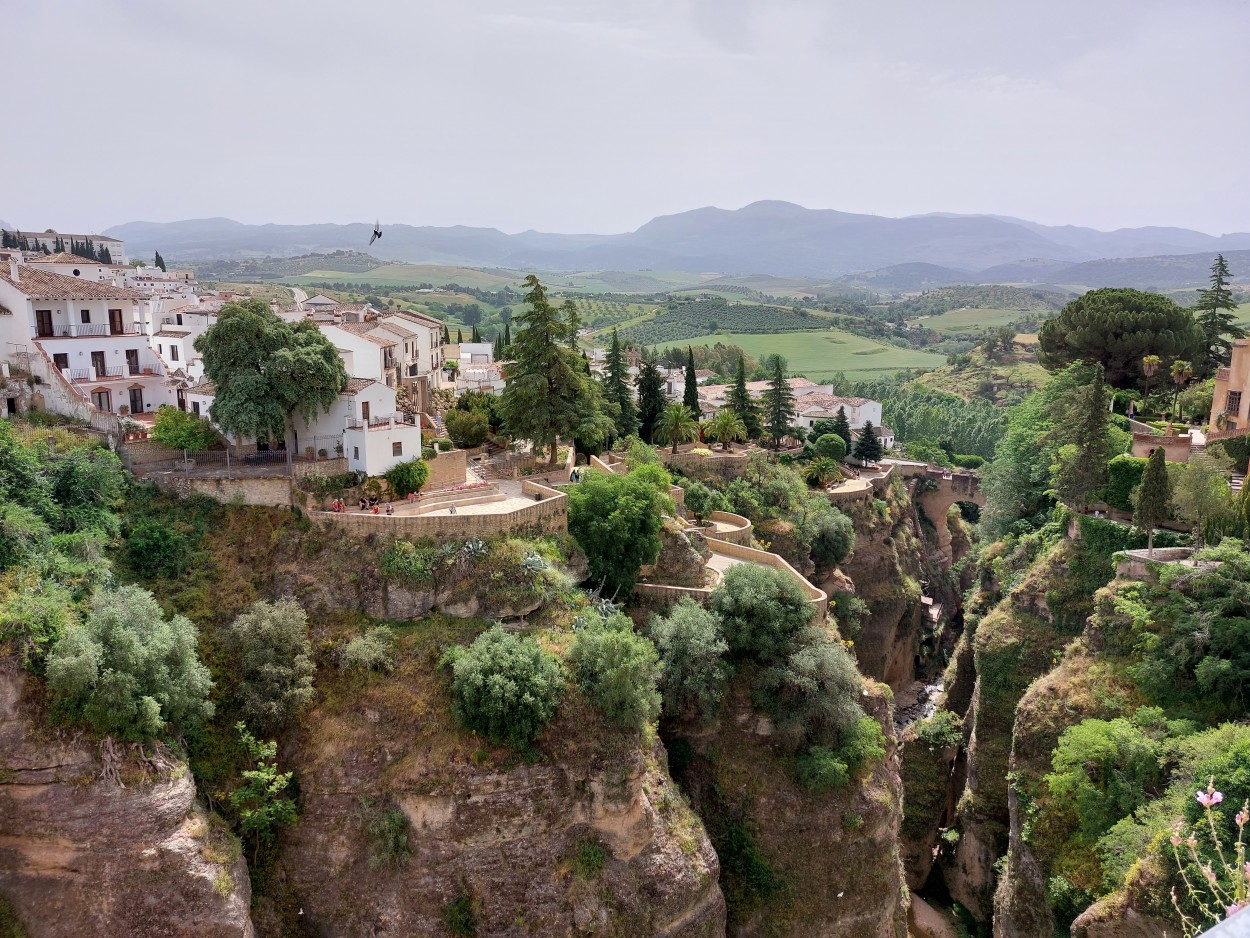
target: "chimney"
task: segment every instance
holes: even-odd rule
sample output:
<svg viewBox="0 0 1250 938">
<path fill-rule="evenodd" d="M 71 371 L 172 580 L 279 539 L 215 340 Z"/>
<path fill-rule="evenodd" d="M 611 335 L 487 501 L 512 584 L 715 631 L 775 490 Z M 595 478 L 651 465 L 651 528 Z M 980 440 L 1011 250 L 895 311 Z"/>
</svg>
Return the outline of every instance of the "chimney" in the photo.
<svg viewBox="0 0 1250 938">
<path fill-rule="evenodd" d="M 17 259 L 12 255 L 10 255 L 9 260 L 10 279 L 15 283 L 19 283 L 19 267 Z"/>
</svg>

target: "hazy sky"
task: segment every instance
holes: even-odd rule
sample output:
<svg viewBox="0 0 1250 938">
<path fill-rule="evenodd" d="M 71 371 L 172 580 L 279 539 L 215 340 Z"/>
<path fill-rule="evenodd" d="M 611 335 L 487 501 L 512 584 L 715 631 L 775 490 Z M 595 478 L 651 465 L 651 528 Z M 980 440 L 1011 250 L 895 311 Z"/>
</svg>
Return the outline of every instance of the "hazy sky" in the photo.
<svg viewBox="0 0 1250 938">
<path fill-rule="evenodd" d="M 847 0 L 65 0 L 3 3 L 7 87 L 0 99 L 0 218 L 21 227 L 100 230 L 124 221 L 226 216 L 248 222 L 373 221 L 607 233 L 633 229 L 652 217 L 710 204 L 733 209 L 761 198 L 892 216 L 937 211 L 994 213 L 1105 228 L 1154 224 L 1187 226 L 1214 233 L 1250 230 L 1249 4 L 1241 0 Z"/>
</svg>

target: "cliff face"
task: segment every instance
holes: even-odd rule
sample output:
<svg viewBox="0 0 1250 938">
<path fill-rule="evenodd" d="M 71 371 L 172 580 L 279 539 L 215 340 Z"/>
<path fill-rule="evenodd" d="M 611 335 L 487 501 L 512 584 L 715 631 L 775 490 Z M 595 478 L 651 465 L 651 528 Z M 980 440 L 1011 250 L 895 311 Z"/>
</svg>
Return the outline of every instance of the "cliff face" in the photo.
<svg viewBox="0 0 1250 938">
<path fill-rule="evenodd" d="M 77 938 L 88 935 L 122 935 L 152 938 L 249 938 L 255 933 L 249 916 L 250 890 L 247 869 L 234 838 L 196 802 L 196 787 L 185 764 L 162 750 L 119 750 L 116 759 L 80 733 L 56 733 L 43 726 L 34 684 L 15 659 L 0 660 L 0 893 L 32 938 Z"/>
<path fill-rule="evenodd" d="M 715 938 L 724 934 L 725 903 L 718 885 L 718 860 L 700 824 L 667 776 L 664 751 L 657 741 L 612 729 L 575 697 L 566 698 L 559 717 L 525 756 L 492 746 L 454 724 L 444 675 L 435 671 L 436 652 L 454 633 L 467 641 L 479 625 L 427 621 L 401 633 L 397 669 L 393 674 L 325 682 L 322 700 L 282 754 L 300 780 L 303 816 L 285 840 L 274 898 L 257 917 L 262 933 L 279 934 L 283 915 L 302 907 L 301 924 L 319 935 L 447 935 L 446 917 L 458 908 L 483 936 L 592 935 Z M 407 856 L 382 858 L 373 828 L 384 813 L 403 812 Z"/>
<path fill-rule="evenodd" d="M 719 723 L 673 740 L 674 751 L 686 751 L 689 763 L 679 775 L 692 803 L 709 828 L 720 852 L 723 888 L 731 904 L 728 935 L 756 938 L 906 938 L 908 897 L 898 851 L 898 834 L 902 813 L 897 746 L 888 694 L 880 685 L 871 685 L 863 705 L 887 729 L 888 755 L 868 779 L 818 795 L 796 786 L 787 760 L 770 746 L 771 724 L 752 709 L 745 680 L 739 679 L 726 699 Z"/>
</svg>

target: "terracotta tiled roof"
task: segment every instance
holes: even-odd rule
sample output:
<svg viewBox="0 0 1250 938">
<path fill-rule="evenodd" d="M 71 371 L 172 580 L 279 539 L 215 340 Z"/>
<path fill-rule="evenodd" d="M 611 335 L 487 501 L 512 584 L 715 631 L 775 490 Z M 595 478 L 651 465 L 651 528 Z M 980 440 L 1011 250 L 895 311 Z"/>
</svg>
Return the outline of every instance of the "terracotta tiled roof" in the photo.
<svg viewBox="0 0 1250 938">
<path fill-rule="evenodd" d="M 338 329 L 360 337 L 381 346 L 393 346 L 397 344 L 393 339 L 389 339 L 373 334 L 373 331 L 379 327 L 374 321 L 365 323 L 339 323 L 325 324 L 325 326 Z"/>
<path fill-rule="evenodd" d="M 48 255 L 33 255 L 28 258 L 28 263 L 51 264 L 67 264 L 101 266 L 107 266 L 98 261 L 85 258 L 65 252 L 58 252 Z"/>
<path fill-rule="evenodd" d="M 186 338 L 190 331 L 189 329 L 170 329 L 166 328 L 155 333 L 155 337 L 172 338 Z"/>
<path fill-rule="evenodd" d="M 376 383 L 373 379 L 363 378 L 350 378 L 346 387 L 339 393 L 349 395 L 354 395 Z"/>
<path fill-rule="evenodd" d="M 860 407 L 872 402 L 870 400 L 858 397 L 846 397 L 816 392 L 797 397 L 796 407 L 800 413 L 812 410 L 830 410 L 835 411 L 840 407 Z"/>
<path fill-rule="evenodd" d="M 12 279 L 9 268 L 0 265 L 0 277 L 32 300 L 77 300 L 81 299 L 124 300 L 138 300 L 143 298 L 143 294 L 94 281 L 89 281 L 54 273 L 28 265 L 19 265 L 17 282 Z"/>
<path fill-rule="evenodd" d="M 216 392 L 216 388 L 215 384 L 209 381 L 204 381 L 199 384 L 187 389 L 187 393 L 208 396 L 214 396 Z"/>
</svg>

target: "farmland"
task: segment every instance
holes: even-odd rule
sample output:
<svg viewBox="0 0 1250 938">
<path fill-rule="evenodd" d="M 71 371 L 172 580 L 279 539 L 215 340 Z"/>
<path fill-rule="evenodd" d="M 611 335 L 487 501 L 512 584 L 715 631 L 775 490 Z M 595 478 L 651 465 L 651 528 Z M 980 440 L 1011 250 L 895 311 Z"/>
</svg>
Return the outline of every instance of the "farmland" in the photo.
<svg viewBox="0 0 1250 938">
<path fill-rule="evenodd" d="M 623 331 L 623 336 L 641 344 L 653 345 L 688 341 L 697 336 L 715 332 L 721 329 L 743 333 L 770 333 L 825 329 L 828 325 L 827 319 L 804 312 L 796 313 L 788 308 L 746 304 L 732 304 L 719 299 L 697 301 L 679 302 L 659 311 L 655 317 Z"/>
<path fill-rule="evenodd" d="M 683 339 L 683 344 L 711 346 L 718 342 L 740 346 L 746 354 L 758 359 L 777 353 L 787 360 L 788 370 L 816 379 L 842 372 L 852 380 L 868 379 L 908 369 L 933 369 L 945 364 L 944 356 L 918 350 L 901 348 L 837 330 L 828 329 L 817 332 L 811 331 L 767 334 L 749 333 L 720 333 Z"/>
<path fill-rule="evenodd" d="M 282 278 L 282 282 L 303 285 L 325 282 L 349 283 L 370 286 L 416 286 L 427 283 L 437 286 L 451 284 L 493 291 L 504 286 L 519 288 L 524 278 L 520 272 L 439 265 L 386 264 L 364 271 L 349 271 L 328 269 L 311 271 L 305 275 Z"/>
<path fill-rule="evenodd" d="M 987 330 L 1015 323 L 1025 319 L 1044 318 L 1053 314 L 1048 310 L 1034 309 L 1030 310 L 991 308 L 961 308 L 922 318 L 908 320 L 909 325 L 927 328 L 949 337 L 976 337 Z"/>
</svg>

